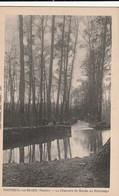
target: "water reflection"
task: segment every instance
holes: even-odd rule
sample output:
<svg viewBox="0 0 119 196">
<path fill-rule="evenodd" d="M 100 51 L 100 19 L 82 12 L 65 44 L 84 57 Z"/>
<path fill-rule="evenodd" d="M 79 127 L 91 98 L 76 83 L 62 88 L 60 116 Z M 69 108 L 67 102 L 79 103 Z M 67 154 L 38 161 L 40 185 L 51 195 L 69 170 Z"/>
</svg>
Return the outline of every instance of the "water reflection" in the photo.
<svg viewBox="0 0 119 196">
<path fill-rule="evenodd" d="M 16 147 L 11 149 L 4 150 L 3 154 L 4 158 L 4 163 L 11 163 L 15 162 L 20 163 L 27 163 L 37 161 L 46 161 L 64 159 L 78 157 L 90 156 L 90 155 L 95 153 L 101 149 L 104 144 L 108 139 L 110 136 L 110 132 L 109 130 L 103 131 L 99 131 L 91 130 L 87 128 L 84 128 L 88 126 L 83 124 L 79 123 L 75 124 L 77 125 L 72 126 L 72 137 L 70 137 L 68 133 L 66 136 L 66 134 L 59 137 L 54 139 L 54 135 L 52 140 L 50 136 L 50 139 L 46 142 L 39 142 L 41 143 L 37 142 L 40 141 L 39 138 L 32 144 L 30 143 L 29 145 Z"/>
<path fill-rule="evenodd" d="M 96 131 L 88 130 L 84 130 L 82 131 L 81 131 L 77 133 L 75 133 L 75 137 L 74 138 L 75 144 L 79 145 L 78 144 L 80 143 L 83 148 L 84 149 L 88 149 L 92 152 L 93 151 L 94 153 L 100 150 L 103 145 L 102 140 L 102 131 Z"/>
<path fill-rule="evenodd" d="M 58 155 L 59 161 L 61 159 L 60 152 L 60 150 L 59 139 L 57 139 L 57 143 Z"/>
<path fill-rule="evenodd" d="M 4 156 L 4 163 L 11 163 L 15 162 L 20 163 L 27 163 L 37 161 L 49 161 L 58 159 L 62 159 L 71 158 L 72 156 L 70 142 L 70 138 L 68 137 L 69 138 L 58 139 L 54 141 L 45 143 L 29 145 L 24 147 L 20 147 L 12 149 L 4 150 L 3 154 Z M 19 160 L 18 158 L 19 156 Z"/>
<path fill-rule="evenodd" d="M 20 161 L 18 162 L 23 163 L 24 163 L 24 147 L 20 147 L 19 149 L 19 153 Z"/>
</svg>

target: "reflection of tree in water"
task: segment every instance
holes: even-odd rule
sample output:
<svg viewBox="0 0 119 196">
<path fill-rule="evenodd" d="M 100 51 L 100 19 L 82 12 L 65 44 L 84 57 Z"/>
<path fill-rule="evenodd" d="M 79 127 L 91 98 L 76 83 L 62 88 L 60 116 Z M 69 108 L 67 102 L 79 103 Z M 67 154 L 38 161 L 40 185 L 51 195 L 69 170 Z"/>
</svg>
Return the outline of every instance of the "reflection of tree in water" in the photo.
<svg viewBox="0 0 119 196">
<path fill-rule="evenodd" d="M 30 145 L 25 148 L 24 148 L 24 151 L 23 154 L 24 154 L 24 162 L 29 162 L 29 163 L 35 161 L 35 144 L 34 145 Z M 23 156 L 22 154 L 22 150 L 20 149 L 21 147 L 19 149 L 21 152 L 19 155 L 20 156 L 20 160 L 23 160 L 23 158 L 21 158 L 21 156 Z M 27 153 L 27 154 L 26 153 Z M 26 154 L 26 155 L 25 154 Z"/>
<path fill-rule="evenodd" d="M 92 131 L 91 134 L 92 134 L 90 138 L 90 151 L 94 152 L 94 153 L 100 150 L 102 146 L 102 132 L 100 131 Z"/>
<path fill-rule="evenodd" d="M 35 144 L 33 145 L 32 158 L 32 162 L 35 161 Z"/>
<path fill-rule="evenodd" d="M 102 142 L 102 131 L 88 130 L 82 130 L 84 131 L 77 132 L 76 136 L 77 134 L 77 136 L 78 137 L 74 138 L 76 143 L 79 144 L 79 141 L 83 147 L 83 148 L 87 148 L 91 151 L 95 153 L 96 152 L 100 150 L 103 145 Z"/>
<path fill-rule="evenodd" d="M 44 161 L 46 161 L 47 157 L 47 152 L 46 143 L 44 143 L 44 153 L 43 151 L 44 157 Z"/>
<path fill-rule="evenodd" d="M 57 142 L 55 147 L 57 148 L 54 154 L 54 151 L 53 154 L 52 153 L 54 147 L 52 145 L 52 141 L 50 141 L 46 143 L 35 144 L 24 147 L 19 147 L 19 161 L 20 163 L 29 162 L 33 162 L 39 160 L 40 162 L 43 161 L 51 161 L 52 159 L 51 153 L 54 157 L 56 159 L 61 159 L 61 157 L 66 159 L 66 158 L 70 157 L 71 159 L 72 155 L 71 151 L 70 138 L 68 137 L 64 137 L 66 138 L 54 140 Z M 8 162 L 11 163 L 13 159 L 14 162 L 14 156 L 13 158 L 14 150 L 16 149 L 10 149 L 8 158 Z M 61 155 L 63 152 L 64 156 L 62 157 Z M 63 147 L 63 151 L 61 150 Z M 62 142 L 59 141 L 61 140 Z M 52 146 L 53 148 L 51 148 Z"/>
<path fill-rule="evenodd" d="M 73 153 L 73 157 L 78 156 L 90 156 L 88 155 L 98 151 L 102 148 L 104 141 L 102 138 L 104 138 L 104 132 L 100 131 L 84 130 L 80 131 L 76 130 L 72 135 L 71 142 L 72 142 L 72 146 L 71 146 L 70 145 L 70 136 L 63 138 L 61 136 L 56 139 L 48 139 L 49 141 L 44 143 L 40 143 L 40 140 L 35 140 L 34 144 L 23 147 L 19 147 L 12 149 L 5 150 L 4 155 L 5 153 L 4 159 L 4 163 L 10 163 L 15 162 L 20 163 L 18 162 L 23 162 L 27 163 L 35 161 L 45 161 L 57 159 L 71 158 L 72 156 L 71 148 L 72 147 Z"/>
<path fill-rule="evenodd" d="M 40 156 L 40 161 L 47 161 L 45 160 L 51 161 L 52 159 L 51 154 L 52 150 L 51 146 L 52 148 L 52 141 L 49 141 L 49 142 L 41 144 L 39 144 Z M 68 152 L 69 154 L 69 156 L 72 157 L 70 142 L 70 139 L 68 138 L 64 138 L 62 139 L 63 143 L 63 148 L 64 154 L 64 158 L 67 158 L 68 156 Z M 55 154 L 55 158 L 61 159 L 61 149 L 60 151 L 61 145 L 60 147 L 61 143 L 59 142 L 60 140 L 61 139 L 57 139 L 56 142 L 57 142 L 56 147 L 57 145 L 57 154 Z M 43 147 L 44 145 L 44 149 Z"/>
<path fill-rule="evenodd" d="M 39 144 L 40 156 L 40 163 L 42 160 L 42 144 Z"/>
<path fill-rule="evenodd" d="M 70 142 L 70 138 L 68 136 L 67 140 L 68 138 L 68 142 L 69 148 L 70 158 L 72 158 L 71 147 Z"/>
<path fill-rule="evenodd" d="M 7 163 L 14 163 L 17 157 L 16 155 L 18 155 L 18 153 L 17 148 L 15 152 L 15 149 L 11 149 L 13 148 L 10 149 L 6 151 L 7 157 Z M 18 163 L 20 161 L 19 159 Z M 17 154 L 16 152 L 17 150 Z"/>
<path fill-rule="evenodd" d="M 11 163 L 12 161 L 12 149 L 10 149 L 10 152 L 9 161 L 7 162 Z"/>
<path fill-rule="evenodd" d="M 46 143 L 36 144 L 30 145 L 24 148 L 25 147 L 19 147 L 19 162 L 21 163 L 27 162 L 42 161 L 50 161 L 53 159 L 57 159 L 65 158 L 63 159 L 72 158 L 72 154 L 71 150 L 70 139 L 69 137 L 64 137 L 66 138 L 54 140 L 56 141 L 56 142 L 55 146 L 53 146 L 52 141 L 50 141 Z M 84 149 L 89 149 L 90 153 L 94 153 L 100 150 L 103 144 L 102 143 L 102 133 L 101 131 L 97 131 L 83 130 L 76 134 L 76 138 L 74 138 L 75 142 L 78 146 L 80 142 Z M 14 148 L 13 150 L 11 149 L 9 153 L 8 161 L 9 163 L 13 161 L 12 160 L 14 161 L 13 152 Z M 54 152 L 54 147 L 57 148 Z"/>
<path fill-rule="evenodd" d="M 67 159 L 67 138 L 65 138 L 63 139 L 64 147 L 64 158 Z"/>
<path fill-rule="evenodd" d="M 48 161 L 51 161 L 51 142 L 48 142 L 47 145 L 48 158 Z"/>
<path fill-rule="evenodd" d="M 68 151 L 69 153 L 70 158 L 72 158 L 71 148 L 70 144 L 70 140 L 68 136 L 67 138 L 65 138 L 63 139 L 64 147 L 64 158 L 67 159 L 68 155 Z"/>
<path fill-rule="evenodd" d="M 20 163 L 24 163 L 24 147 L 19 147 L 19 151 L 20 159 Z"/>
<path fill-rule="evenodd" d="M 28 145 L 29 154 L 28 152 L 29 158 L 29 162 L 31 162 L 31 157 L 32 153 L 31 148 L 31 144 L 29 147 Z"/>
<path fill-rule="evenodd" d="M 58 155 L 59 161 L 61 159 L 60 150 L 59 138 L 58 140 L 57 138 L 57 143 Z"/>
</svg>

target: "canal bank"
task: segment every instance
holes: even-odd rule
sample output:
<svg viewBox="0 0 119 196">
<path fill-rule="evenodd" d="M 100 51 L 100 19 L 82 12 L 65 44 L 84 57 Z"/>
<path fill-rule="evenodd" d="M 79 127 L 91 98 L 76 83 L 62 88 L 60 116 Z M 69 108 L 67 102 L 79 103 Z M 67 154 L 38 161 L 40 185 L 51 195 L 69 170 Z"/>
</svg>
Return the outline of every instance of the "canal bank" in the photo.
<svg viewBox="0 0 119 196">
<path fill-rule="evenodd" d="M 92 167 L 92 162 L 91 157 L 85 157 L 83 158 L 77 158 L 58 160 L 43 162 L 35 162 L 26 164 L 24 163 L 18 164 L 14 163 L 10 164 L 4 164 L 3 169 L 3 186 L 6 187 L 82 187 L 88 188 L 95 187 L 109 188 L 109 168 L 100 168 Z"/>
</svg>

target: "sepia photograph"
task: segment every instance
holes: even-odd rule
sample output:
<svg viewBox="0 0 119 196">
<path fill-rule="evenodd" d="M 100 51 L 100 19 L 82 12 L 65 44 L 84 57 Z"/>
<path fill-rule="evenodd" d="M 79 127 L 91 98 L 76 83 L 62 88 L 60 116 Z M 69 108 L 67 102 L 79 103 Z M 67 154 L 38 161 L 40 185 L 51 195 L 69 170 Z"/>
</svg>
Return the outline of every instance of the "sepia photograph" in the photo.
<svg viewBox="0 0 119 196">
<path fill-rule="evenodd" d="M 4 94 L 3 139 L 3 148 L 2 187 L 44 187 L 93 188 L 110 188 L 110 140 L 111 136 L 110 132 L 111 128 L 111 72 L 112 50 L 112 17 L 108 15 L 59 15 L 21 15 L 6 15 L 5 19 L 4 80 Z"/>
</svg>

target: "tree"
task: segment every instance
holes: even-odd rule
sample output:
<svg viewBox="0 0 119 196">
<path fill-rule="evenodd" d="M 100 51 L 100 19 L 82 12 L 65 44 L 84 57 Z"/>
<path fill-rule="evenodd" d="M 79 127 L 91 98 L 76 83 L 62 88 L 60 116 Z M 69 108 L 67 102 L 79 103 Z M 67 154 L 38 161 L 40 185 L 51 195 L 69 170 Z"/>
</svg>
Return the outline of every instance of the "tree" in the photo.
<svg viewBox="0 0 119 196">
<path fill-rule="evenodd" d="M 63 20 L 62 35 L 62 39 L 61 50 L 61 54 L 60 69 L 59 73 L 58 86 L 57 98 L 56 111 L 57 119 L 59 119 L 59 98 L 60 94 L 61 82 L 62 71 L 63 61 L 63 57 L 64 43 L 64 39 L 65 25 L 65 16 L 63 16 Z"/>
<path fill-rule="evenodd" d="M 42 123 L 43 117 L 43 74 L 44 60 L 44 16 L 42 16 L 41 19 L 41 62 L 40 77 L 40 120 Z"/>
<path fill-rule="evenodd" d="M 20 111 L 21 117 L 24 113 L 24 106 L 25 90 L 25 83 L 24 68 L 24 51 L 23 36 L 23 16 L 21 15 L 19 15 L 19 32 L 20 48 L 20 78 L 19 91 L 19 95 L 20 107 Z"/>
<path fill-rule="evenodd" d="M 30 85 L 30 89 L 32 90 L 32 94 L 33 106 L 33 113 L 34 117 L 36 114 L 35 99 L 35 82 L 34 77 L 35 79 L 34 74 L 33 59 L 33 54 L 32 49 L 33 39 L 32 30 L 33 16 L 30 16 L 30 37 L 29 41 L 30 49 L 29 48 L 30 52 L 29 56 L 30 70 L 30 81 L 29 79 Z"/>
<path fill-rule="evenodd" d="M 101 39 L 102 39 L 101 56 L 100 69 L 99 76 L 99 80 L 100 78 L 99 83 L 99 90 L 100 88 L 99 93 L 99 97 L 98 102 L 99 100 L 98 116 L 98 121 L 101 121 L 102 113 L 102 102 L 103 96 L 102 98 L 103 94 L 103 90 L 102 92 L 103 86 L 101 85 L 103 85 L 104 69 L 105 58 L 106 50 L 106 43 L 107 27 L 107 17 L 105 17 L 103 21 L 101 22 L 103 22 L 102 31 L 102 35 Z"/>
<path fill-rule="evenodd" d="M 87 53 L 85 61 L 83 63 L 83 68 L 85 69 L 88 80 L 88 94 L 87 111 L 90 115 L 91 120 L 96 120 L 101 121 L 102 117 L 102 111 L 103 91 L 103 85 L 105 74 L 105 70 L 110 69 L 109 65 L 110 63 L 110 54 L 109 56 L 111 43 L 110 38 L 110 33 L 107 33 L 110 31 L 110 27 L 108 26 L 109 22 L 110 21 L 108 17 L 90 17 L 88 18 L 87 19 L 87 23 L 86 28 L 84 31 L 84 38 L 87 44 Z"/>
<path fill-rule="evenodd" d="M 111 17 L 105 16 L 89 16 L 85 17 L 69 16 L 20 16 L 18 17 L 19 21 L 19 30 L 16 25 L 16 31 L 13 32 L 14 37 L 19 37 L 19 44 L 16 39 L 14 39 L 14 43 L 10 37 L 6 42 L 9 47 L 6 47 L 5 60 L 5 79 L 5 116 L 10 119 L 8 124 L 12 125 L 13 111 L 17 119 L 19 119 L 19 115 L 24 117 L 24 122 L 18 123 L 19 124 L 29 125 L 43 122 L 43 118 L 48 118 L 49 121 L 56 115 L 57 120 L 67 120 L 71 117 L 80 115 L 82 119 L 88 119 L 94 121 L 100 121 L 106 112 L 109 105 L 110 108 L 109 87 L 111 84 L 110 78 L 111 44 Z M 81 69 L 79 81 L 79 85 L 73 86 L 74 77 L 73 73 L 75 69 Z M 16 120 L 15 123 L 16 125 L 19 120 Z"/>
<path fill-rule="evenodd" d="M 70 95 L 72 83 L 73 72 L 74 66 L 75 57 L 76 53 L 76 49 L 78 36 L 78 34 L 79 22 L 77 19 L 76 30 L 75 41 L 74 46 L 74 50 L 72 62 L 71 67 L 70 79 L 69 83 L 68 94 L 67 98 L 68 96 L 68 102 L 67 100 L 68 104 L 67 102 L 68 107 L 67 105 L 68 109 L 68 113 L 69 111 L 69 107 Z"/>
<path fill-rule="evenodd" d="M 66 120 L 67 112 L 67 98 L 68 86 L 67 79 L 68 69 L 69 55 L 69 49 L 70 51 L 69 45 L 70 41 L 71 29 L 71 21 L 72 17 L 70 15 L 69 20 L 69 27 L 68 31 L 67 44 L 65 49 L 64 50 L 64 86 L 63 99 L 62 112 L 63 112 L 62 114 Z"/>
<path fill-rule="evenodd" d="M 48 119 L 52 118 L 51 117 L 51 92 L 52 82 L 52 78 L 53 72 L 52 74 L 53 70 L 53 59 L 54 45 L 54 30 L 55 20 L 55 16 L 52 16 L 52 23 L 51 38 L 51 51 L 50 60 L 49 75 L 49 80 L 48 91 L 47 106 L 47 111 Z"/>
</svg>

